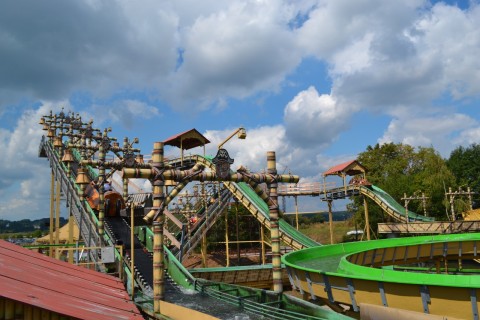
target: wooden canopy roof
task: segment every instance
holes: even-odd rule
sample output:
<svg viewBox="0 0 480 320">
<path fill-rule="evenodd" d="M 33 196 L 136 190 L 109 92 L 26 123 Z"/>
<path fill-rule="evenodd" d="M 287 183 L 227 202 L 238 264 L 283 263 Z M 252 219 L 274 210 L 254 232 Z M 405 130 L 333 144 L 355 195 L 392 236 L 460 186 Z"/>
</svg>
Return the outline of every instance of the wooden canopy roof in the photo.
<svg viewBox="0 0 480 320">
<path fill-rule="evenodd" d="M 173 146 L 186 150 L 191 149 L 196 147 L 205 145 L 211 142 L 199 132 L 195 128 L 173 136 L 165 140 L 163 144 Z"/>
<path fill-rule="evenodd" d="M 343 176 L 347 175 L 352 176 L 363 173 L 364 175 L 367 169 L 356 160 L 352 160 L 347 162 L 335 166 L 329 169 L 323 173 L 323 176 L 334 175 Z"/>
</svg>

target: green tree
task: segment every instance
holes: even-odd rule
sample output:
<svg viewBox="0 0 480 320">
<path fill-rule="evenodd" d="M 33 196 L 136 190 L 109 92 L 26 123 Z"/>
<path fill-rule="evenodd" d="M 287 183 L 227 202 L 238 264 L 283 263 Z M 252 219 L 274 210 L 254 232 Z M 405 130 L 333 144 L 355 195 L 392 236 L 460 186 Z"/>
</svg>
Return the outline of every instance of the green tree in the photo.
<svg viewBox="0 0 480 320">
<path fill-rule="evenodd" d="M 427 214 L 441 220 L 445 220 L 445 204 L 444 185 L 448 186 L 455 183 L 455 178 L 440 155 L 432 148 L 419 147 L 416 149 L 410 145 L 389 143 L 380 145 L 368 146 L 365 152 L 359 154 L 358 161 L 367 168 L 367 179 L 373 184 L 388 192 L 397 202 L 403 204 L 402 198 L 406 193 L 408 197 L 414 194 L 421 196 L 420 190 L 427 198 L 426 204 Z M 378 206 L 368 199 L 371 227 L 380 222 L 390 220 Z M 363 216 L 364 210 L 362 197 L 356 197 L 353 203 L 349 205 L 349 210 L 355 212 L 357 222 L 363 223 Z M 410 201 L 408 210 L 423 214 L 422 201 Z"/>
<path fill-rule="evenodd" d="M 469 186 L 472 191 L 478 192 L 480 189 L 480 144 L 473 144 L 466 148 L 461 146 L 452 151 L 449 158 L 446 163 L 448 167 L 456 177 L 458 186 L 461 186 L 465 191 Z M 479 196 L 477 195 L 473 197 L 474 202 L 472 206 L 479 207 Z M 462 202 L 458 198 L 457 205 Z"/>
</svg>

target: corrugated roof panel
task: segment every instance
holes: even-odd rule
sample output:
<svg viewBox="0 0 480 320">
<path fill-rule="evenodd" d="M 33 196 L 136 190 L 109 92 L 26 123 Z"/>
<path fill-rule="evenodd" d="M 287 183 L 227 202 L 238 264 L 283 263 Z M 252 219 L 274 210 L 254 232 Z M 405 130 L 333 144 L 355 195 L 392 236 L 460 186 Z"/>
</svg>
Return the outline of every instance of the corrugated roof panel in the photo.
<svg viewBox="0 0 480 320">
<path fill-rule="evenodd" d="M 72 317 L 83 319 L 143 319 L 134 303 L 130 299 L 121 281 L 114 277 L 56 260 L 7 242 L 0 239 L 0 296 Z"/>
</svg>

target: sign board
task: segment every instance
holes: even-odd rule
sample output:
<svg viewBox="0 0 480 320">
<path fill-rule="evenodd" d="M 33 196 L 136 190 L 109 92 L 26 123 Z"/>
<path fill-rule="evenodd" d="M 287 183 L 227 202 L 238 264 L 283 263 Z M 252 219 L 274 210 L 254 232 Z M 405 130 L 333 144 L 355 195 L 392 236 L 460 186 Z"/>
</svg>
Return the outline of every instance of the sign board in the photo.
<svg viewBox="0 0 480 320">
<path fill-rule="evenodd" d="M 111 263 L 115 262 L 114 248 L 113 246 L 111 247 L 102 247 L 101 250 L 101 259 L 102 263 Z"/>
</svg>

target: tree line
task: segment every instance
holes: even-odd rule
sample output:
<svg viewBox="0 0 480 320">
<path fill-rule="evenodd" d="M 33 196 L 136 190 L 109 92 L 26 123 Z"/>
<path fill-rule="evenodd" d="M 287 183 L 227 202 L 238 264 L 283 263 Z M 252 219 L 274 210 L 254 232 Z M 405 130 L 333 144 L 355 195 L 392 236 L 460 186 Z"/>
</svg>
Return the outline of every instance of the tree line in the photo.
<svg viewBox="0 0 480 320">
<path fill-rule="evenodd" d="M 480 145 L 474 143 L 468 147 L 458 147 L 452 151 L 449 158 L 444 159 L 433 147 L 413 147 L 409 145 L 400 143 L 388 143 L 368 146 L 364 152 L 360 153 L 357 159 L 367 170 L 366 176 L 368 181 L 386 191 L 398 202 L 403 205 L 405 196 L 413 198 L 425 195 L 425 201 L 411 199 L 408 204 L 408 209 L 419 214 L 423 214 L 425 209 L 428 215 L 440 221 L 449 221 L 452 214 L 450 207 L 450 198 L 447 194 L 449 190 L 453 192 L 462 190 L 465 194 L 469 187 L 471 191 L 476 193 L 472 195 L 472 208 L 478 208 L 480 204 L 478 192 L 480 192 Z M 368 199 L 367 202 L 371 226 L 375 227 L 377 223 L 390 221 L 389 217 L 385 216 L 381 208 Z M 364 210 L 362 197 L 353 197 L 347 209 L 355 214 L 355 219 L 363 225 Z M 453 205 L 455 214 L 461 218 L 461 213 L 466 212 L 470 207 L 468 196 L 459 194 L 455 196 Z"/>
</svg>

